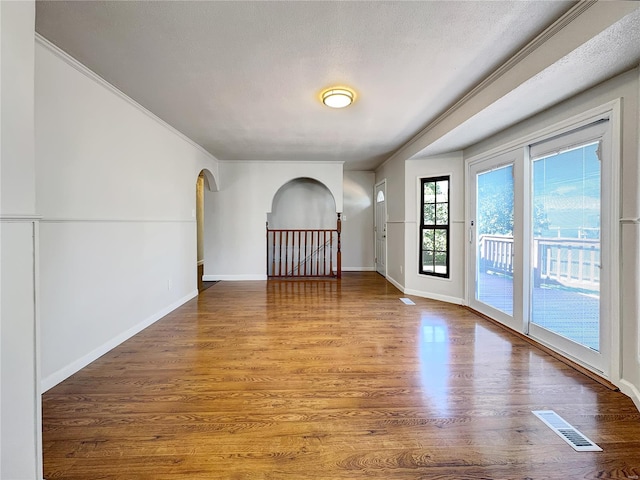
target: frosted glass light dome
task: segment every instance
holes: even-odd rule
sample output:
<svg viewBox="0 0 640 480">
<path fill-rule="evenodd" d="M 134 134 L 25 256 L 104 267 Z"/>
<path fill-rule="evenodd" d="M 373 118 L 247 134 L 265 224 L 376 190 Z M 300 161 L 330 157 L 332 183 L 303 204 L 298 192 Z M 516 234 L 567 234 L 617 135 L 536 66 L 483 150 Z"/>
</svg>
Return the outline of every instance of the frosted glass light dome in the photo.
<svg viewBox="0 0 640 480">
<path fill-rule="evenodd" d="M 332 108 L 343 108 L 349 106 L 353 102 L 354 98 L 354 94 L 351 90 L 344 88 L 332 88 L 327 90 L 322 93 L 322 100 L 325 105 Z"/>
</svg>

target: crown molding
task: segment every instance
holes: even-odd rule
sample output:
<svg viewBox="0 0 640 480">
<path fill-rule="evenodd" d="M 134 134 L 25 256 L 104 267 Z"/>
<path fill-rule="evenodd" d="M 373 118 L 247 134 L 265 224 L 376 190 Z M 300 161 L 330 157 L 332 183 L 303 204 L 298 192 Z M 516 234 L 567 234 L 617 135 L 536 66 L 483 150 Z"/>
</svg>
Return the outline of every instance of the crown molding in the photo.
<svg viewBox="0 0 640 480">
<path fill-rule="evenodd" d="M 35 36 L 35 40 L 37 44 L 41 45 L 73 68 L 84 75 L 91 80 L 100 85 L 114 94 L 181 139 L 214 161 L 219 163 L 218 159 L 199 144 L 160 118 L 93 71 L 38 33 L 36 31 Z"/>
<path fill-rule="evenodd" d="M 308 160 L 310 161 L 302 160 L 258 160 L 260 159 L 252 160 L 218 160 L 219 163 L 224 164 L 255 164 L 259 163 L 270 164 L 280 164 L 287 165 L 304 163 L 305 164 L 309 164 L 326 165 L 331 164 L 340 165 L 344 165 L 345 162 L 341 160 L 329 160 L 325 161 L 321 160 Z"/>
<path fill-rule="evenodd" d="M 398 149 L 375 170 L 381 168 L 386 164 L 403 156 L 406 151 L 420 140 L 427 134 L 445 121 L 485 90 L 514 69 L 552 38 L 568 26 L 592 7 L 597 4 L 599 0 L 580 0 L 574 6 L 505 62 L 482 81 L 464 95 L 450 107 L 434 119 Z"/>
</svg>

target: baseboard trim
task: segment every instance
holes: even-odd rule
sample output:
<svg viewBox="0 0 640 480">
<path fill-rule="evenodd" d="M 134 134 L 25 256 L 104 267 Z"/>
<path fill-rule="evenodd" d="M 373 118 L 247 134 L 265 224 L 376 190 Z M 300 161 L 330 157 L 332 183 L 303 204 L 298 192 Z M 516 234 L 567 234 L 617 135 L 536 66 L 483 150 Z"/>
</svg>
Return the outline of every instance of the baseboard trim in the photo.
<svg viewBox="0 0 640 480">
<path fill-rule="evenodd" d="M 507 325 L 466 305 L 464 308 L 484 319 L 502 328 L 506 331 L 539 349 L 577 371 L 581 373 L 612 391 L 620 391 L 621 389 L 610 381 L 576 362 L 539 342 L 533 338 L 515 330 Z"/>
<path fill-rule="evenodd" d="M 457 297 L 450 296 L 426 292 L 410 289 L 405 289 L 403 293 L 407 294 L 438 301 L 459 305 L 464 305 L 465 303 L 464 299 Z"/>
<path fill-rule="evenodd" d="M 105 343 L 84 356 L 41 380 L 41 394 L 52 388 L 97 359 L 162 318 L 174 310 L 198 295 L 198 291 L 192 291 L 187 295 L 157 312 L 141 322 Z"/>
<path fill-rule="evenodd" d="M 346 267 L 342 266 L 342 272 L 368 272 L 375 271 L 375 267 Z"/>
<path fill-rule="evenodd" d="M 405 293 L 404 290 L 404 286 L 390 276 L 387 275 L 385 278 L 393 285 L 403 293 Z"/>
<path fill-rule="evenodd" d="M 203 275 L 203 281 L 244 281 L 263 280 L 267 280 L 267 275 L 251 274 L 244 274 L 240 275 Z"/>
<path fill-rule="evenodd" d="M 407 289 L 397 281 L 390 276 L 387 276 L 386 279 L 403 293 L 433 300 L 464 306 L 465 302 L 463 298 L 454 297 L 445 295 L 435 294 L 411 289 Z"/>
<path fill-rule="evenodd" d="M 626 380 L 622 379 L 619 382 L 621 392 L 630 397 L 634 403 L 637 409 L 640 411 L 640 391 L 637 386 Z"/>
</svg>

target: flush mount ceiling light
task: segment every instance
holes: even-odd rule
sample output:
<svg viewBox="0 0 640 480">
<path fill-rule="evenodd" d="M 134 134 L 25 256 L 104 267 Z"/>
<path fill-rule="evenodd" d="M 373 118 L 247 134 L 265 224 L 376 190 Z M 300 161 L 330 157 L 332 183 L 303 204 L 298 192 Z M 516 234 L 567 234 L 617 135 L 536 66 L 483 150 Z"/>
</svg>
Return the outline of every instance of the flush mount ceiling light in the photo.
<svg viewBox="0 0 640 480">
<path fill-rule="evenodd" d="M 355 95 L 353 91 L 349 89 L 342 87 L 333 87 L 323 91 L 321 95 L 322 101 L 326 106 L 333 108 L 343 108 L 349 106 L 354 100 Z"/>
</svg>

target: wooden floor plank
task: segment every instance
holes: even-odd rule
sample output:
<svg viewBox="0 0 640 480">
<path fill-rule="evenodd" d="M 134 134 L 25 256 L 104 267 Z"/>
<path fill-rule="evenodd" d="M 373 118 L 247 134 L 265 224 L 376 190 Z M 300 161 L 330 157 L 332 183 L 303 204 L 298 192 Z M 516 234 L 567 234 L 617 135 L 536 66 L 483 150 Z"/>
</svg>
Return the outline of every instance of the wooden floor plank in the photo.
<svg viewBox="0 0 640 480">
<path fill-rule="evenodd" d="M 640 478 L 640 415 L 630 399 L 599 384 L 496 325 L 459 306 L 414 297 L 415 306 L 404 305 L 398 298 L 404 296 L 376 273 L 345 273 L 341 280 L 221 282 L 43 395 L 43 446 L 46 479 L 367 479 L 509 479 Z M 530 412 L 536 409 L 553 409 L 603 448 L 603 452 L 575 452 Z"/>
</svg>

